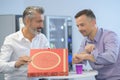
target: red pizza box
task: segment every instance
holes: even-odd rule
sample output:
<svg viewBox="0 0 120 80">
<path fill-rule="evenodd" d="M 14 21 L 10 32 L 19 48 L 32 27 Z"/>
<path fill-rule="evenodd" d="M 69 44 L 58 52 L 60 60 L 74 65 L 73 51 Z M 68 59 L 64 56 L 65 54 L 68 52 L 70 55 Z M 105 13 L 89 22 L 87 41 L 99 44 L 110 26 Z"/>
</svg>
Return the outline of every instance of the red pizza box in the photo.
<svg viewBox="0 0 120 80">
<path fill-rule="evenodd" d="M 68 50 L 66 49 L 31 49 L 30 54 L 30 56 L 32 60 L 28 65 L 28 77 L 32 77 L 47 76 L 67 76 L 68 74 Z"/>
</svg>

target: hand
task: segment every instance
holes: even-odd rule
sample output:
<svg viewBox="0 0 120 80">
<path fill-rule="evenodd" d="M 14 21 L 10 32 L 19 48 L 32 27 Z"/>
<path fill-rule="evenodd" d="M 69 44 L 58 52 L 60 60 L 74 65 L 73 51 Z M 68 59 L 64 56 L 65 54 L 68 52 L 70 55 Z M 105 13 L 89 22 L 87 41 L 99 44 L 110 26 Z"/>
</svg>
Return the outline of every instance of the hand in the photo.
<svg viewBox="0 0 120 80">
<path fill-rule="evenodd" d="M 93 44 L 87 44 L 85 47 L 85 51 L 88 53 L 90 53 L 95 49 L 95 45 Z"/>
<path fill-rule="evenodd" d="M 94 56 L 91 54 L 89 54 L 85 52 L 81 52 L 80 54 L 74 54 L 73 56 L 72 63 L 75 64 L 79 63 L 85 60 L 88 60 L 92 62 L 95 62 Z"/>
<path fill-rule="evenodd" d="M 28 56 L 20 56 L 22 57 L 18 57 L 20 58 L 16 61 L 15 66 L 17 68 L 21 67 L 21 66 L 26 64 L 30 62 L 31 62 L 31 58 Z"/>
<path fill-rule="evenodd" d="M 87 59 L 87 56 L 90 55 L 85 52 L 81 52 L 80 54 L 74 54 L 73 56 L 72 63 L 74 64 L 82 62 L 82 61 Z"/>
</svg>

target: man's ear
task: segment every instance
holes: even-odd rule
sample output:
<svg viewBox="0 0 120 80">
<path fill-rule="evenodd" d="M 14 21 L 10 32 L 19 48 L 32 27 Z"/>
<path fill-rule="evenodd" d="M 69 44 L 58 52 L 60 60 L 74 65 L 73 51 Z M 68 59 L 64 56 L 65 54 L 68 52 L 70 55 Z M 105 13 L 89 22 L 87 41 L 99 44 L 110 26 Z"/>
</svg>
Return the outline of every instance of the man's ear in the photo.
<svg viewBox="0 0 120 80">
<path fill-rule="evenodd" d="M 96 24 L 96 20 L 94 20 L 96 19 L 92 20 L 92 24 L 95 25 Z"/>
<path fill-rule="evenodd" d="M 25 23 L 26 25 L 30 25 L 30 21 L 32 21 L 27 17 L 26 16 Z"/>
</svg>

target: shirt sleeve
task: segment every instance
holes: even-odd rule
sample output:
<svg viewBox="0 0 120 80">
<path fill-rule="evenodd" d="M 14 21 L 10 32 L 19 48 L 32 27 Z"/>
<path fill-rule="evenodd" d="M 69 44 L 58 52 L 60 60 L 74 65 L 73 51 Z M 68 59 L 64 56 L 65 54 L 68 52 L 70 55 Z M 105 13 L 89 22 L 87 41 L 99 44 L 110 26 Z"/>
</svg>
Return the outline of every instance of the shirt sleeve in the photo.
<svg viewBox="0 0 120 80">
<path fill-rule="evenodd" d="M 77 53 L 79 54 L 80 53 L 84 51 L 85 51 L 85 47 L 86 41 L 84 39 L 81 43 L 80 47 Z"/>
<path fill-rule="evenodd" d="M 85 51 L 85 46 L 86 42 L 85 38 L 81 43 L 79 50 L 78 50 L 77 54 L 79 54 L 84 51 Z M 86 60 L 85 60 L 81 62 L 81 64 L 85 64 L 86 66 L 87 62 Z"/>
<path fill-rule="evenodd" d="M 117 61 L 119 52 L 119 45 L 118 41 L 119 43 L 117 35 L 115 33 L 111 32 L 109 32 L 104 38 L 103 42 L 103 46 L 104 50 L 105 51 L 101 52 L 96 48 L 91 54 L 93 54 L 96 61 L 95 64 L 97 65 L 101 64 L 99 65 L 106 65 L 115 63 Z"/>
<path fill-rule="evenodd" d="M 44 48 L 50 48 L 49 42 L 47 38 L 44 36 Z"/>
<path fill-rule="evenodd" d="M 10 61 L 10 58 L 12 54 L 13 50 L 9 43 L 11 42 L 7 39 L 6 39 L 2 47 L 1 46 L 0 59 L 0 72 L 5 73 L 9 73 L 14 71 L 15 70 L 17 69 L 14 67 L 15 63 L 15 61 Z"/>
<path fill-rule="evenodd" d="M 46 48 L 50 48 L 49 42 L 47 38 L 45 36 L 45 43 L 44 47 Z"/>
</svg>

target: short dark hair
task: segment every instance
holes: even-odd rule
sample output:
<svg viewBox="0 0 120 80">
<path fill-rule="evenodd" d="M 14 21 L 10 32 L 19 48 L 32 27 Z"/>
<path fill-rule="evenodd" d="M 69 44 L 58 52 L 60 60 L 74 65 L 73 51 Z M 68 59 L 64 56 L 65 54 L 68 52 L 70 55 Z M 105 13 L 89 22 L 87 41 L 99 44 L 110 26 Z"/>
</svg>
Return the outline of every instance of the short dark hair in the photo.
<svg viewBox="0 0 120 80">
<path fill-rule="evenodd" d="M 84 10 L 78 12 L 75 16 L 75 18 L 77 18 L 83 15 L 87 15 L 85 16 L 89 17 L 93 19 L 97 19 L 96 18 L 92 10 L 88 9 L 84 9 Z"/>
<path fill-rule="evenodd" d="M 44 14 L 44 9 L 42 7 L 36 6 L 29 6 L 24 10 L 23 15 L 23 23 L 26 16 L 30 17 L 29 18 L 33 17 L 35 12 L 37 12 L 41 14 Z"/>
</svg>

